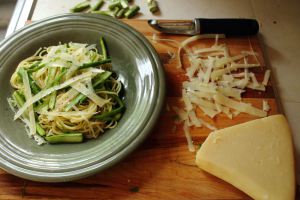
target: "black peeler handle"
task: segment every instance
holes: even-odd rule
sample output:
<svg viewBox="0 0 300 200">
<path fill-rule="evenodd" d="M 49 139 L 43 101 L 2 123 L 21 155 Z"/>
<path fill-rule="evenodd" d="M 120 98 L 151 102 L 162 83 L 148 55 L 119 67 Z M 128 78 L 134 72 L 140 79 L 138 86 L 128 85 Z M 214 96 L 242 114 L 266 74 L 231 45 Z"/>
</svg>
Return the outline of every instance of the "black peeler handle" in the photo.
<svg viewBox="0 0 300 200">
<path fill-rule="evenodd" d="M 194 20 L 196 20 L 196 24 L 198 23 L 200 27 L 200 34 L 224 34 L 227 36 L 242 36 L 253 35 L 257 34 L 259 29 L 259 25 L 257 21 L 253 19 L 229 19 L 231 18 L 225 19 L 227 18 L 221 19 L 214 19 L 202 18 L 198 18 Z"/>
</svg>

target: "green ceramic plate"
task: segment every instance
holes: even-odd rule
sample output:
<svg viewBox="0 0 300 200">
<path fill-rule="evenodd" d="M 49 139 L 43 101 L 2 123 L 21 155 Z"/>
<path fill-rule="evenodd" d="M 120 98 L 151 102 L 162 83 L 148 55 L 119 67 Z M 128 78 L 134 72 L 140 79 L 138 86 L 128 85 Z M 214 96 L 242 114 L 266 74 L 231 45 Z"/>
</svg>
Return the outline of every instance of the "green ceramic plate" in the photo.
<svg viewBox="0 0 300 200">
<path fill-rule="evenodd" d="M 68 181 L 85 177 L 111 166 L 122 159 L 131 152 L 143 141 L 154 125 L 158 117 L 163 104 L 165 92 L 165 83 L 163 70 L 158 56 L 155 50 L 143 35 L 127 25 L 110 17 L 84 14 L 65 14 L 46 19 L 29 25 L 15 33 L 0 44 L 0 111 L 1 115 L 0 126 L 0 167 L 10 173 L 20 177 L 37 181 L 50 182 L 57 182 Z M 17 65 L 21 60 L 33 54 L 38 48 L 51 45 L 56 45 L 60 42 L 76 42 L 92 44 L 98 44 L 100 34 L 105 38 L 113 64 L 113 68 L 118 74 L 125 87 L 125 102 L 127 108 L 119 124 L 115 129 L 107 131 L 102 137 L 79 144 L 44 145 L 39 147 L 33 140 L 28 138 L 22 123 L 18 121 L 13 121 L 13 113 L 8 106 L 7 99 L 12 92 L 9 80 Z"/>
</svg>

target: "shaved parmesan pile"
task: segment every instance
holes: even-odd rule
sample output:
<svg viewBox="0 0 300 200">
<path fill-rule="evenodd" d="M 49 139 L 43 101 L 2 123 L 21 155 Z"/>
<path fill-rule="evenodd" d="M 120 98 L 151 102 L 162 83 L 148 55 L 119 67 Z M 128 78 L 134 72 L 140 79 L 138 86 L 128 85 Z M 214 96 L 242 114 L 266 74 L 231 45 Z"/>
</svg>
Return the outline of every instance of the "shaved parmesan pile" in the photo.
<svg viewBox="0 0 300 200">
<path fill-rule="evenodd" d="M 253 68 L 261 67 L 254 51 L 249 52 L 244 51 L 237 55 L 230 56 L 228 47 L 224 44 L 218 44 L 219 35 L 215 36 L 215 42 L 212 46 L 205 48 L 187 48 L 188 45 L 196 40 L 206 38 L 212 38 L 212 35 L 192 36 L 181 43 L 178 51 L 179 67 L 182 67 L 180 53 L 183 48 L 186 51 L 190 65 L 185 69 L 188 80 L 183 82 L 182 97 L 184 104 L 184 108 L 172 107 L 177 114 L 183 124 L 183 128 L 188 144 L 189 151 L 195 151 L 190 132 L 190 127 L 206 127 L 211 130 L 216 130 L 216 127 L 200 118 L 195 111 L 199 109 L 207 116 L 213 119 L 217 115 L 223 113 L 229 118 L 232 119 L 240 113 L 247 113 L 254 116 L 261 117 L 265 117 L 270 108 L 266 100 L 263 101 L 263 109 L 257 108 L 250 104 L 242 101 L 242 95 L 247 87 L 256 90 L 264 92 L 270 76 L 270 70 L 266 70 L 264 79 L 261 83 L 257 81 L 256 75 L 250 71 Z M 170 41 L 170 39 L 161 39 L 154 35 L 153 40 L 158 41 Z M 255 63 L 248 63 L 249 57 L 254 57 Z"/>
</svg>

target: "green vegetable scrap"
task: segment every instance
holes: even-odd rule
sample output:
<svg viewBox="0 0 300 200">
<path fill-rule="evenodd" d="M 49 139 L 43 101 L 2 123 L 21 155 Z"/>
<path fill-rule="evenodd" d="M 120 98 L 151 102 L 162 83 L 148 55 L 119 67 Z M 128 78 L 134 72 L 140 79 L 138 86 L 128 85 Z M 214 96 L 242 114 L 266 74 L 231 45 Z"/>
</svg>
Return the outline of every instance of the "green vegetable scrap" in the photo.
<svg viewBox="0 0 300 200">
<path fill-rule="evenodd" d="M 148 7 L 150 11 L 150 12 L 154 13 L 158 11 L 159 10 L 157 1 L 155 0 L 148 0 Z"/>
<path fill-rule="evenodd" d="M 25 102 L 25 98 L 23 94 L 20 94 L 22 93 L 18 90 L 17 90 L 13 93 L 13 97 L 16 102 L 18 106 L 19 107 L 23 106 Z"/>
<path fill-rule="evenodd" d="M 113 11 L 113 16 L 114 14 L 115 18 L 119 10 L 123 9 L 119 7 L 115 7 Z"/>
<path fill-rule="evenodd" d="M 119 18 L 125 17 L 124 16 L 125 12 L 129 9 L 125 9 L 123 8 L 121 9 L 116 13 L 116 17 Z"/>
<path fill-rule="evenodd" d="M 111 11 L 115 9 L 116 7 L 121 8 L 122 6 L 120 2 L 121 1 L 116 1 L 112 2 L 108 7 L 110 11 L 111 9 Z"/>
<path fill-rule="evenodd" d="M 100 10 L 106 2 L 103 0 L 99 0 L 95 5 L 91 7 L 91 4 L 87 1 L 82 2 L 78 4 L 71 9 L 70 8 L 71 12 L 84 12 L 103 15 L 109 16 L 120 19 L 124 17 L 127 18 L 132 18 L 137 15 L 140 9 L 139 5 L 134 5 L 132 0 L 111 0 L 109 1 L 108 10 Z M 156 0 L 147 0 L 147 5 L 149 9 L 150 12 L 153 13 L 157 12 L 159 9 L 158 4 Z"/>
<path fill-rule="evenodd" d="M 81 143 L 83 141 L 83 137 L 82 133 L 63 133 L 63 134 L 47 136 L 44 138 L 50 143 Z"/>
<path fill-rule="evenodd" d="M 130 6 L 129 10 L 126 11 L 124 15 L 126 18 L 131 18 L 137 14 L 140 9 L 140 7 L 136 5 L 135 5 L 131 7 Z"/>
<path fill-rule="evenodd" d="M 129 8 L 129 2 L 126 0 L 120 0 L 120 5 L 121 3 L 122 8 L 125 8 L 123 9 Z"/>
<path fill-rule="evenodd" d="M 45 136 L 46 134 L 45 130 L 43 129 L 39 123 L 36 123 L 36 129 L 37 133 L 41 136 Z"/>
<path fill-rule="evenodd" d="M 90 8 L 91 7 L 89 1 L 85 1 L 80 3 L 79 3 L 72 8 L 71 7 L 70 11 L 75 13 L 76 12 L 82 12 Z"/>
<path fill-rule="evenodd" d="M 91 11 L 96 11 L 100 10 L 100 9 L 104 4 L 104 0 L 100 0 L 92 7 Z"/>
</svg>

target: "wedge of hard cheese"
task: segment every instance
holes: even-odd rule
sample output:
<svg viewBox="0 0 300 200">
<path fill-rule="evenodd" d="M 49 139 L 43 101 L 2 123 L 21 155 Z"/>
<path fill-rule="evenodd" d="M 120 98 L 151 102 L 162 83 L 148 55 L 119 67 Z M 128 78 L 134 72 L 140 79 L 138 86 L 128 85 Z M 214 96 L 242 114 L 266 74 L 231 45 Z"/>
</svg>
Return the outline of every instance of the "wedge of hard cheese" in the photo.
<svg viewBox="0 0 300 200">
<path fill-rule="evenodd" d="M 293 149 L 291 135 L 287 121 L 283 115 L 274 115 L 264 118 L 255 120 L 216 131 L 210 134 L 197 153 L 196 158 L 196 164 L 202 169 L 228 182 L 244 192 L 253 198 L 259 200 L 295 200 L 295 179 Z"/>
</svg>

